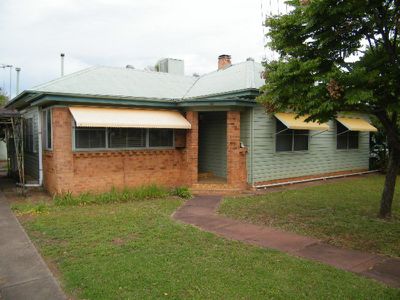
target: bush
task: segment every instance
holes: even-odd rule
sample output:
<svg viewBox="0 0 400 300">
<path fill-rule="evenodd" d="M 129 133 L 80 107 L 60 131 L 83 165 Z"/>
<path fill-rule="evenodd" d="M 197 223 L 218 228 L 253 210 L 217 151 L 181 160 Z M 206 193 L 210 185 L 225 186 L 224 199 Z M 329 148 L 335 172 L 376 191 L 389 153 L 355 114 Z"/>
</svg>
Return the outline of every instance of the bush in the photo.
<svg viewBox="0 0 400 300">
<path fill-rule="evenodd" d="M 176 187 L 173 191 L 173 195 L 177 196 L 181 198 L 188 199 L 192 197 L 192 195 L 189 189 L 190 188 L 184 187 Z"/>
</svg>

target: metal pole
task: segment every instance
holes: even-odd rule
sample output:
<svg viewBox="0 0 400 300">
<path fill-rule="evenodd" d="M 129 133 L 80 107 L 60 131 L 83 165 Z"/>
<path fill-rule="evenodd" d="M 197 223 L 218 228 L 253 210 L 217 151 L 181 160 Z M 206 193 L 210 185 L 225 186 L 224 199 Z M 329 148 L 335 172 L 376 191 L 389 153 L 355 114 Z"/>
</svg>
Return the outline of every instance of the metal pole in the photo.
<svg viewBox="0 0 400 300">
<path fill-rule="evenodd" d="M 17 73 L 16 78 L 16 95 L 20 94 L 19 93 L 19 86 L 20 74 L 21 68 L 17 67 L 15 69 Z"/>
<path fill-rule="evenodd" d="M 9 86 L 10 84 L 9 91 L 9 100 L 11 100 L 12 96 L 12 67 L 10 64 L 9 69 L 10 79 Z"/>
<path fill-rule="evenodd" d="M 61 55 L 61 77 L 64 76 L 64 58 L 65 54 L 63 53 L 61 53 L 60 57 Z"/>
</svg>

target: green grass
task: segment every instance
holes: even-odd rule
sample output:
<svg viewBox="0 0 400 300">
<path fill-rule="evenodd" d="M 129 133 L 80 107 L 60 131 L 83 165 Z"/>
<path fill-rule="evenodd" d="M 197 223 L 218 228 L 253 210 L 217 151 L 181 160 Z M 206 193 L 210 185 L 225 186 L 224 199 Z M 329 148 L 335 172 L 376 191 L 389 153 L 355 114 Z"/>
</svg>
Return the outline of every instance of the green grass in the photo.
<svg viewBox="0 0 400 300">
<path fill-rule="evenodd" d="M 80 206 L 113 203 L 128 202 L 155 199 L 162 199 L 171 196 L 176 196 L 184 199 L 188 199 L 192 197 L 192 195 L 187 187 L 176 187 L 171 190 L 161 186 L 151 185 L 132 188 L 127 188 L 120 190 L 113 188 L 108 192 L 99 194 L 90 193 L 90 192 L 74 195 L 71 192 L 54 196 L 53 201 L 43 201 L 35 202 L 25 201 L 21 203 L 16 203 L 12 205 L 12 210 L 16 212 L 18 215 L 29 214 L 38 214 L 47 212 L 51 206 Z"/>
<path fill-rule="evenodd" d="M 74 298 L 89 299 L 157 299 L 161 298 L 184 299 L 394 299 L 400 298 L 400 291 L 388 288 L 374 281 L 324 265 L 307 261 L 278 252 L 227 240 L 172 220 L 170 216 L 184 201 L 176 198 L 170 199 L 163 199 L 85 206 L 51 206 L 46 213 L 21 218 L 22 223 L 48 262 L 56 265 L 66 289 Z"/>
<path fill-rule="evenodd" d="M 373 175 L 364 178 L 356 179 L 345 179 L 338 182 L 309 187 L 296 190 L 288 190 L 280 192 L 273 192 L 260 196 L 224 199 L 219 211 L 220 213 L 230 217 L 243 220 L 252 223 L 276 227 L 289 231 L 319 238 L 331 244 L 350 248 L 400 257 L 400 186 L 397 187 L 393 204 L 393 217 L 390 221 L 377 218 L 379 207 L 380 195 L 383 188 L 384 177 L 380 175 Z M 400 181 L 396 184 L 400 185 Z"/>
</svg>

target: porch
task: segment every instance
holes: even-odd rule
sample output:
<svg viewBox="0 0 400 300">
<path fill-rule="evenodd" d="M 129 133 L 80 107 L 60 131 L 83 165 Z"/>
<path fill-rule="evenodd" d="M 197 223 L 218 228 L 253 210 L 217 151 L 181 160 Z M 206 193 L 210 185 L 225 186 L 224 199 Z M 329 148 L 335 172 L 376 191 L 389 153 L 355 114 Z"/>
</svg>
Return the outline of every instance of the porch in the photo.
<svg viewBox="0 0 400 300">
<path fill-rule="evenodd" d="M 193 128 L 188 132 L 187 147 L 187 151 L 192 151 L 194 163 L 192 171 L 193 172 L 192 189 L 195 192 L 212 191 L 233 191 L 247 189 L 246 147 L 241 147 L 240 134 L 240 111 L 200 111 L 198 112 L 188 112 L 187 117 Z"/>
</svg>

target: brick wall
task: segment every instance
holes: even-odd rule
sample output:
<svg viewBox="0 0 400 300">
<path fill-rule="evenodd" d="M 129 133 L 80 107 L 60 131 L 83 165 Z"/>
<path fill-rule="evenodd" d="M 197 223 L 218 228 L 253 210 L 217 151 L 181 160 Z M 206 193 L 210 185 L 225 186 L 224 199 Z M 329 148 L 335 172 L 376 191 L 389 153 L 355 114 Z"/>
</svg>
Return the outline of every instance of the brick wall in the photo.
<svg viewBox="0 0 400 300">
<path fill-rule="evenodd" d="M 227 114 L 227 183 L 234 187 L 243 188 L 243 189 L 247 187 L 247 179 L 246 156 L 247 151 L 246 148 L 240 148 L 240 111 L 228 111 Z"/>
<path fill-rule="evenodd" d="M 44 186 L 50 193 L 60 193 L 71 192 L 75 194 L 87 191 L 98 192 L 108 191 L 113 187 L 118 188 L 139 186 L 153 183 L 166 186 L 174 186 L 191 185 L 197 181 L 197 113 L 193 112 L 187 113 L 187 118 L 192 125 L 192 129 L 187 131 L 185 139 L 180 136 L 180 143 L 186 140 L 186 147 L 166 150 L 138 150 L 116 151 L 90 151 L 72 152 L 72 132 L 71 128 L 72 116 L 67 108 L 57 107 L 52 109 L 53 121 L 53 151 L 45 151 L 43 156 L 44 174 Z"/>
</svg>

